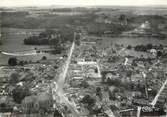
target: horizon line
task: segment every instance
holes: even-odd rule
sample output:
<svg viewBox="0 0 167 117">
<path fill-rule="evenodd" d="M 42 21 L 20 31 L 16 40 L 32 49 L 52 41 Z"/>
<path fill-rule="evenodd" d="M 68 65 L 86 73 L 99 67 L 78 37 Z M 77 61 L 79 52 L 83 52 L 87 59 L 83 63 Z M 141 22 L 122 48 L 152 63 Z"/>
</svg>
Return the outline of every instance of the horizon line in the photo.
<svg viewBox="0 0 167 117">
<path fill-rule="evenodd" d="M 64 7 L 69 8 L 74 7 L 72 8 L 83 7 L 166 7 L 167 9 L 167 5 L 166 4 L 164 5 L 165 4 L 160 5 L 162 4 L 158 5 L 56 5 L 52 4 L 54 5 L 25 5 L 19 6 L 21 5 L 11 6 L 1 6 L 0 4 L 0 8 L 33 8 L 31 7 L 36 8 L 42 7 L 40 8 L 52 7 L 56 7 L 63 8 Z"/>
</svg>

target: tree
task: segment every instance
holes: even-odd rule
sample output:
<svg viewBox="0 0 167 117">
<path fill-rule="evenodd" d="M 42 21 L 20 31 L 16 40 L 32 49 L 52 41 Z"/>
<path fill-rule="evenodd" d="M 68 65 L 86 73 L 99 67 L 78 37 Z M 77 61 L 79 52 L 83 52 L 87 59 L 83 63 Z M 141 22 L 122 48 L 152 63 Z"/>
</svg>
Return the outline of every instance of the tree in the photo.
<svg viewBox="0 0 167 117">
<path fill-rule="evenodd" d="M 134 59 L 132 62 L 132 66 L 135 66 L 136 68 L 137 64 L 135 60 Z"/>
<path fill-rule="evenodd" d="M 30 92 L 28 88 L 26 87 L 17 87 L 12 91 L 12 95 L 15 102 L 20 104 L 24 98 L 30 94 Z"/>
<path fill-rule="evenodd" d="M 126 15 L 122 14 L 119 16 L 119 21 L 122 23 L 127 24 L 127 20 Z"/>
<path fill-rule="evenodd" d="M 10 79 L 9 82 L 13 84 L 17 83 L 19 80 L 19 74 L 15 72 L 10 75 Z"/>
<path fill-rule="evenodd" d="M 123 14 L 122 13 L 119 17 L 119 21 L 124 21 L 126 18 L 127 17 Z"/>
<path fill-rule="evenodd" d="M 83 80 L 80 85 L 82 85 L 80 86 L 86 88 L 89 87 L 89 85 L 87 81 L 85 80 Z"/>
<path fill-rule="evenodd" d="M 164 48 L 162 44 L 161 43 L 158 47 L 158 49 L 163 50 Z"/>
<path fill-rule="evenodd" d="M 56 109 L 54 112 L 54 117 L 63 117 L 61 113 Z"/>
<path fill-rule="evenodd" d="M 0 106 L 0 110 L 1 112 L 5 112 L 6 111 L 6 107 L 7 107 L 5 103 L 1 103 Z"/>
<path fill-rule="evenodd" d="M 146 47 L 148 49 L 152 49 L 153 47 L 153 45 L 151 44 L 147 44 Z"/>
<path fill-rule="evenodd" d="M 102 94 L 101 89 L 102 88 L 98 87 L 96 89 L 96 95 L 99 96 L 99 97 L 102 101 Z"/>
<path fill-rule="evenodd" d="M 116 97 L 114 92 L 108 91 L 110 101 L 111 100 L 116 100 Z"/>
<path fill-rule="evenodd" d="M 163 54 L 161 51 L 158 51 L 157 54 L 157 58 L 161 57 Z"/>
<path fill-rule="evenodd" d="M 131 81 L 132 74 L 132 71 L 131 70 L 127 70 L 126 73 L 126 77 L 129 77 Z"/>
<path fill-rule="evenodd" d="M 15 57 L 11 57 L 10 59 L 9 57 L 8 64 L 10 66 L 16 66 L 17 64 L 17 58 Z"/>
<path fill-rule="evenodd" d="M 43 56 L 41 60 L 47 60 L 47 57 L 45 56 Z"/>
<path fill-rule="evenodd" d="M 96 67 L 95 72 L 96 73 L 98 73 L 98 69 Z"/>
<path fill-rule="evenodd" d="M 81 101 L 81 103 L 86 104 L 88 104 L 88 107 L 93 106 L 94 106 L 95 102 L 95 100 L 89 95 L 85 95 Z"/>
<path fill-rule="evenodd" d="M 24 61 L 20 61 L 18 64 L 18 65 L 23 66 L 24 66 Z"/>
<path fill-rule="evenodd" d="M 151 45 L 148 46 L 150 47 L 146 47 L 145 45 L 136 45 L 134 48 L 135 51 L 141 51 L 146 52 L 147 50 L 147 48 L 151 48 Z"/>
<path fill-rule="evenodd" d="M 129 45 L 128 44 L 127 49 L 131 50 L 133 48 L 131 47 L 133 46 Z"/>
<path fill-rule="evenodd" d="M 121 86 L 122 84 L 120 80 L 118 79 L 107 79 L 107 84 L 111 86 L 111 85 L 116 86 Z"/>
<path fill-rule="evenodd" d="M 97 93 L 101 92 L 101 88 L 99 87 L 97 87 L 96 90 Z"/>
</svg>

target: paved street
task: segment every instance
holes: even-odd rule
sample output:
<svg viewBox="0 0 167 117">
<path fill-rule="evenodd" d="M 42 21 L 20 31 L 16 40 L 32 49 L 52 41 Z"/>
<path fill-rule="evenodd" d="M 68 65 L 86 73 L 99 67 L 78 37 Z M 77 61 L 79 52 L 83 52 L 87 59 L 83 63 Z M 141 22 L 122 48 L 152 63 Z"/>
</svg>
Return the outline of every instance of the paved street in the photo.
<svg viewBox="0 0 167 117">
<path fill-rule="evenodd" d="M 52 89 L 57 93 L 52 94 L 55 95 L 57 95 L 61 98 L 59 98 L 61 102 L 65 103 L 65 104 L 72 113 L 72 114 L 74 117 L 78 117 L 80 116 L 78 112 L 75 108 L 73 104 L 69 101 L 67 97 L 65 97 L 64 92 L 63 90 L 66 77 L 68 71 L 69 65 L 70 64 L 72 55 L 75 47 L 75 43 L 73 41 L 71 48 L 66 62 L 64 66 L 63 65 L 63 70 L 61 71 L 63 71 L 60 75 L 59 79 L 57 83 L 57 88 Z M 54 95 L 53 97 L 55 97 Z"/>
<path fill-rule="evenodd" d="M 154 107 L 158 100 L 158 99 L 162 92 L 165 88 L 167 83 L 167 79 L 166 79 L 162 86 L 155 97 L 151 104 L 153 107 Z"/>
</svg>

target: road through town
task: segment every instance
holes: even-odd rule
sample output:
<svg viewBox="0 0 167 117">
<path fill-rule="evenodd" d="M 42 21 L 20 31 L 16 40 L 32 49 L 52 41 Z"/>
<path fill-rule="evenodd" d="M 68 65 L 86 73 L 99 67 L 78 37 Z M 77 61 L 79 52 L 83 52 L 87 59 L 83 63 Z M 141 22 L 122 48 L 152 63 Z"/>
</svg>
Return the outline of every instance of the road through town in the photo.
<svg viewBox="0 0 167 117">
<path fill-rule="evenodd" d="M 158 100 L 158 99 L 162 92 L 165 88 L 167 84 L 167 78 L 164 83 L 162 85 L 160 89 L 152 102 L 151 105 L 154 107 Z"/>
<path fill-rule="evenodd" d="M 55 95 L 59 95 L 58 96 L 60 100 L 60 102 L 64 103 L 72 113 L 73 117 L 80 117 L 80 116 L 77 110 L 73 104 L 68 99 L 64 94 L 63 87 L 64 89 L 64 85 L 68 71 L 69 66 L 71 61 L 71 59 L 75 46 L 75 42 L 73 42 L 71 47 L 70 50 L 68 57 L 64 66 L 63 67 L 62 73 L 61 73 L 59 78 L 57 82 L 57 88 L 56 88 L 52 90 L 56 90 L 53 92 L 56 92 Z"/>
</svg>

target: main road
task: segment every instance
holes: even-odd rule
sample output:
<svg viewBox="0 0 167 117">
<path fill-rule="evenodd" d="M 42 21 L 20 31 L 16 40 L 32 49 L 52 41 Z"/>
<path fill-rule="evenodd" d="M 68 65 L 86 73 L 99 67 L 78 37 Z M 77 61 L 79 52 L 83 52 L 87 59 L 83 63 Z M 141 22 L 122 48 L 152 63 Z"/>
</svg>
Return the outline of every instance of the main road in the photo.
<svg viewBox="0 0 167 117">
<path fill-rule="evenodd" d="M 158 99 L 162 92 L 166 87 L 167 83 L 167 78 L 164 83 L 162 85 L 160 89 L 152 102 L 151 105 L 154 107 L 158 100 Z"/>
<path fill-rule="evenodd" d="M 68 99 L 64 94 L 64 90 L 63 90 L 65 82 L 65 81 L 68 71 L 72 56 L 75 46 L 75 42 L 73 42 L 71 47 L 70 50 L 68 57 L 65 64 L 64 65 L 62 69 L 62 73 L 61 73 L 57 82 L 57 86 L 56 87 L 58 88 L 53 88 L 53 92 L 56 92 L 54 93 L 53 93 L 53 97 L 57 97 L 54 95 L 58 95 L 58 96 L 60 100 L 60 102 L 64 103 L 68 108 L 68 110 L 69 108 L 73 116 L 74 117 L 80 117 L 80 115 L 76 108 Z"/>
</svg>

